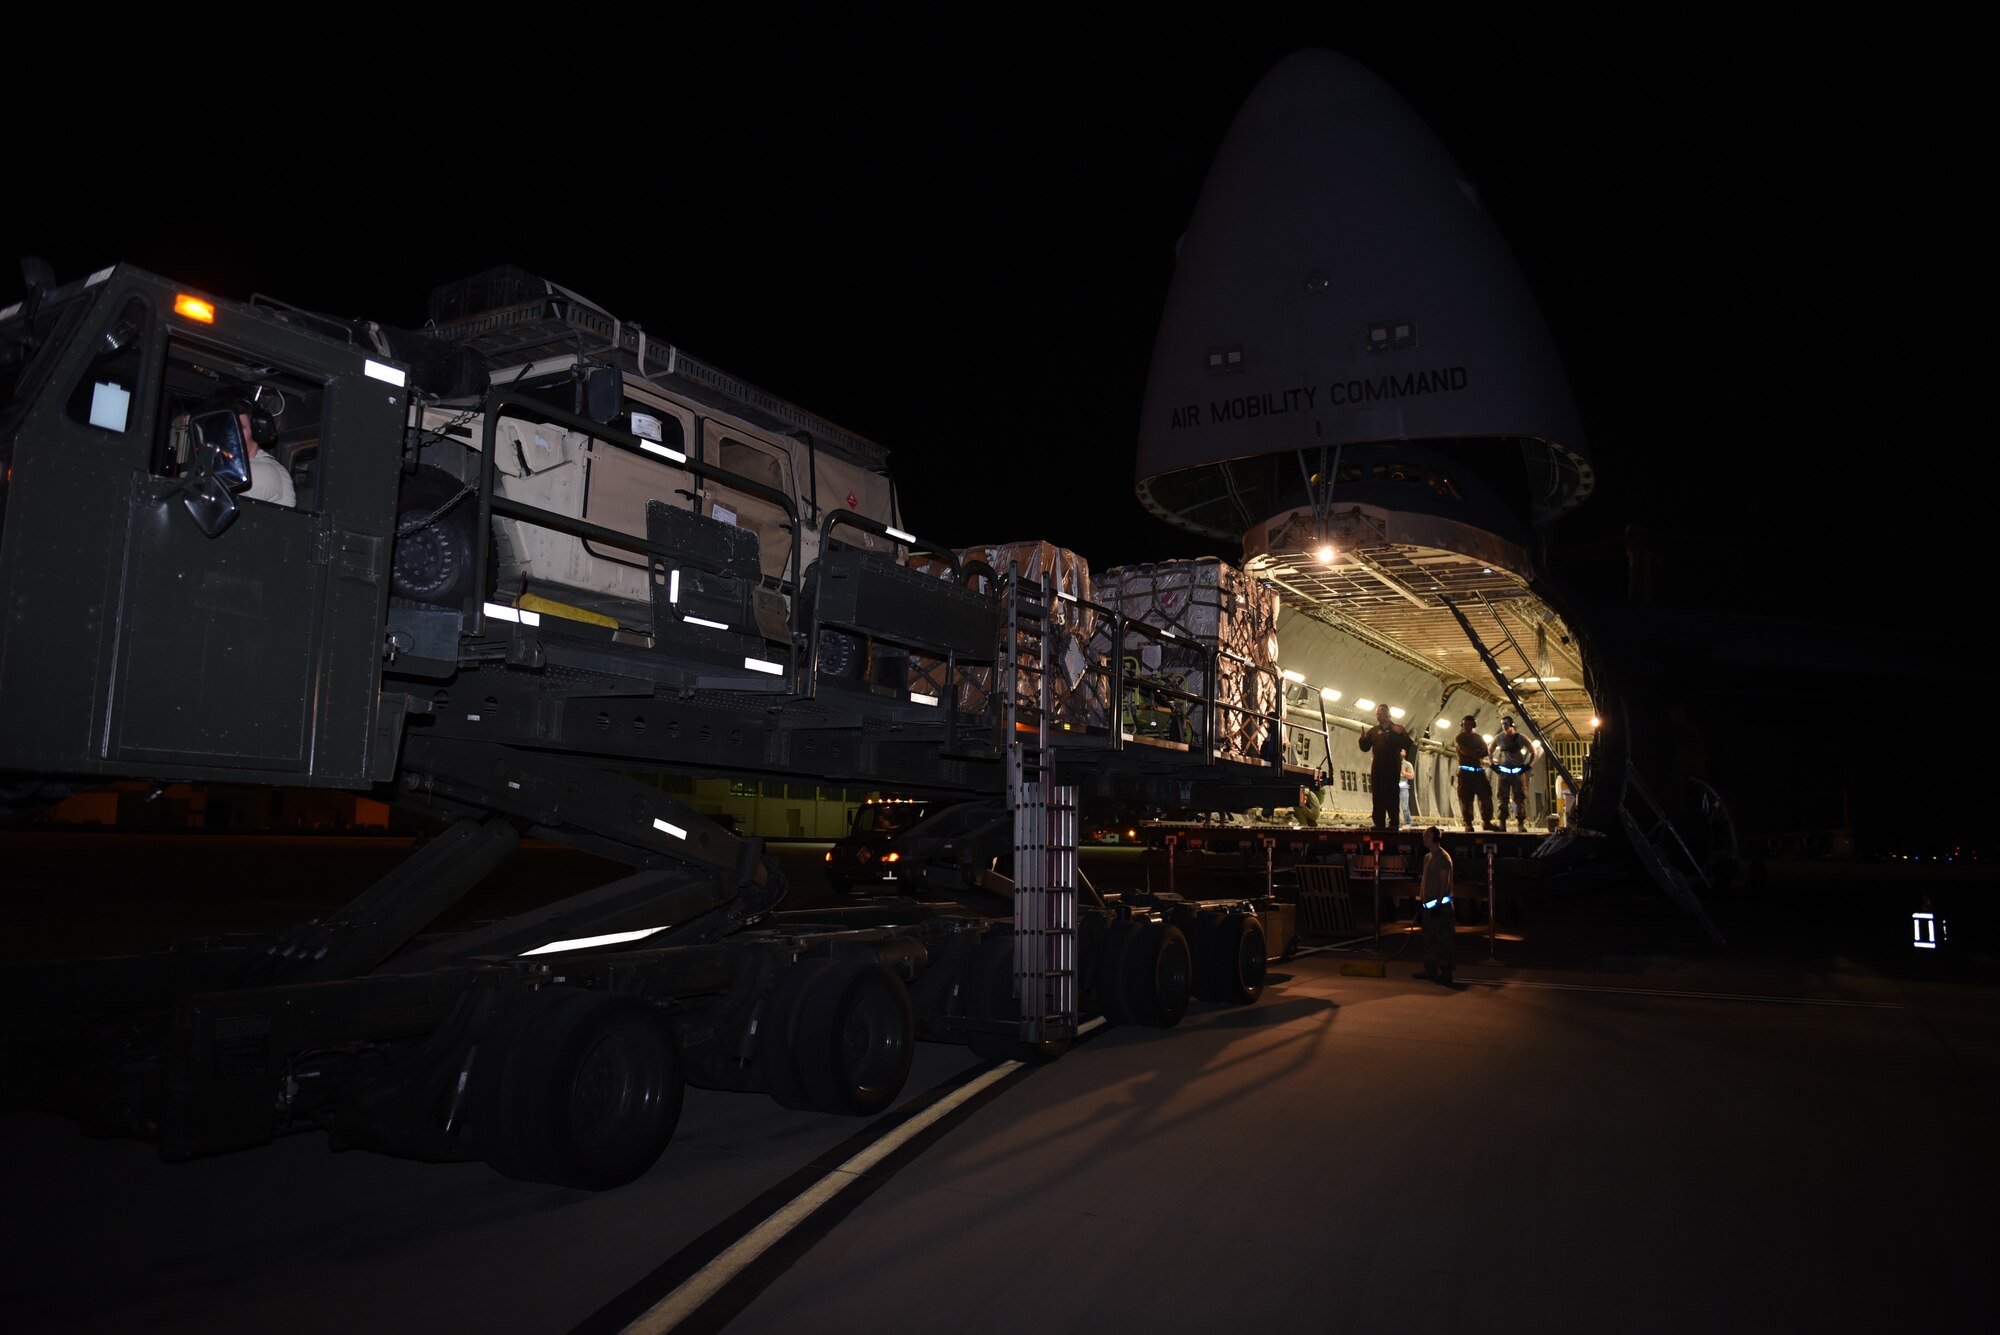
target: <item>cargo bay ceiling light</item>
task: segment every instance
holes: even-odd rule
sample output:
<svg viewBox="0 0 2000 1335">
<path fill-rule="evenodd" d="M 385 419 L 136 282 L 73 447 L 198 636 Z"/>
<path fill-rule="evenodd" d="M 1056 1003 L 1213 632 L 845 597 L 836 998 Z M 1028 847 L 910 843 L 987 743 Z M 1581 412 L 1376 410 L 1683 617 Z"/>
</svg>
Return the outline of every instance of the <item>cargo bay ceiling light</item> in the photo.
<svg viewBox="0 0 2000 1335">
<path fill-rule="evenodd" d="M 1390 712 L 1392 719 L 1402 719 L 1405 715 L 1406 711 L 1400 707 L 1390 706 Z"/>
<path fill-rule="evenodd" d="M 1295 670 L 1283 669 L 1280 674 L 1285 681 L 1301 684 L 1305 682 L 1304 674 Z"/>
<path fill-rule="evenodd" d="M 1342 694 L 1339 690 L 1330 688 L 1322 688 L 1320 693 L 1323 700 L 1330 702 L 1336 702 L 1341 698 Z"/>
<path fill-rule="evenodd" d="M 1366 698 L 1358 698 L 1355 702 L 1355 707 L 1360 710 L 1364 711 L 1371 710 L 1375 707 L 1375 702 Z"/>
</svg>

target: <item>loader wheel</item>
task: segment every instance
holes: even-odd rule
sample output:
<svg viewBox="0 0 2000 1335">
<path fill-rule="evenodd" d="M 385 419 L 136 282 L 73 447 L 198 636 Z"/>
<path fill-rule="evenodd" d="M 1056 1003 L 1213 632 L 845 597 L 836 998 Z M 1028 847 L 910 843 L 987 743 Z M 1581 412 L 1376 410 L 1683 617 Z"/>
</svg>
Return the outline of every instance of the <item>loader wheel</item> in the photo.
<svg viewBox="0 0 2000 1335">
<path fill-rule="evenodd" d="M 827 961 L 808 986 L 797 1023 L 795 1052 L 798 1073 L 809 1105 L 818 1111 L 853 1116 L 870 1116 L 888 1107 L 904 1088 L 914 1054 L 914 1018 L 908 995 L 900 979 L 883 965 L 849 961 Z"/>
<path fill-rule="evenodd" d="M 392 552 L 391 592 L 396 596 L 436 605 L 455 606 L 462 603 L 475 591 L 475 530 L 479 506 L 476 494 L 463 496 L 438 513 L 463 490 L 463 484 L 438 468 L 424 466 L 404 481 L 398 501 L 397 532 Z M 405 532 L 412 523 L 423 525 Z"/>
<path fill-rule="evenodd" d="M 765 999 L 758 1023 L 757 1060 L 762 1087 L 774 1101 L 787 1108 L 804 1110 L 811 1107 L 800 1073 L 797 1053 L 799 1021 L 808 992 L 832 960 L 801 960 L 784 969 L 777 977 Z"/>
<path fill-rule="evenodd" d="M 683 1083 L 675 1037 L 652 1008 L 642 1001 L 576 989 L 549 989 L 523 999 L 525 1014 L 519 1023 L 494 1034 L 502 1043 L 477 1106 L 482 1114 L 477 1141 L 491 1166 L 508 1177 L 588 1190 L 602 1190 L 624 1185 L 650 1170 L 671 1139 L 682 1107 Z"/>
<path fill-rule="evenodd" d="M 1011 933 L 993 932 L 978 944 L 965 967 L 961 989 L 961 1007 L 965 1013 L 983 1019 L 1018 1023 L 1021 1011 L 1013 990 Z M 1071 1040 L 1065 1037 L 1030 1042 L 1015 1035 L 968 1030 L 966 1042 L 975 1055 L 988 1060 L 1011 1060 L 1034 1066 L 1053 1062 L 1068 1050 Z"/>
<path fill-rule="evenodd" d="M 1190 1001 L 1191 956 L 1186 936 L 1170 923 L 1160 922 L 1142 924 L 1124 955 L 1126 1002 L 1136 1023 L 1158 1028 L 1172 1028 L 1180 1022 Z"/>
<path fill-rule="evenodd" d="M 1245 1005 L 1253 1003 L 1261 997 L 1267 976 L 1266 935 L 1258 918 L 1253 913 L 1222 917 L 1210 927 L 1209 945 L 1212 951 L 1209 978 L 1211 999 L 1226 1005 Z"/>
</svg>

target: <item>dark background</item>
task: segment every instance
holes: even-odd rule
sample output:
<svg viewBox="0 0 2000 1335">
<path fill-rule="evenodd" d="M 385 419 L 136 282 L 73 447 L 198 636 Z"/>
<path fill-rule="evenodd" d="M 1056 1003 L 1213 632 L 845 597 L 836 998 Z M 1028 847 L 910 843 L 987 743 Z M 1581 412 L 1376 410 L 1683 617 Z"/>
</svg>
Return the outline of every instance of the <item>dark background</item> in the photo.
<svg viewBox="0 0 2000 1335">
<path fill-rule="evenodd" d="M 1132 498 L 1133 441 L 1152 337 L 1182 230 L 1213 152 L 1250 87 L 1290 50 L 1325 45 L 1369 66 L 1413 103 L 1461 164 L 1514 248 L 1563 352 L 1601 479 L 1598 493 L 1552 534 L 1555 573 L 1588 595 L 1622 599 L 1632 538 L 1654 552 L 1656 598 L 1713 617 L 1716 636 L 1769 644 L 1781 665 L 1696 709 L 1712 750 L 1732 726 L 1894 739 L 1843 772 L 1858 780 L 1938 767 L 1940 794 L 1971 783 L 1969 703 L 1990 692 L 1976 533 L 1992 478 L 1991 433 L 1972 408 L 1992 396 L 1977 208 L 1986 158 L 1970 39 L 1912 9 L 1854 31 L 1703 13 L 1617 17 L 1327 6 L 1301 21 L 1246 7 L 1112 25 L 1071 9 L 1016 10 L 982 27 L 945 10 L 760 10 L 753 24 L 717 25 L 670 8 L 479 31 L 411 19 L 286 33 L 268 27 L 121 37 L 115 58 L 93 51 L 87 79 L 37 61 L 32 122 L 8 167 L 7 250 L 49 258 L 61 280 L 122 259 L 232 297 L 261 292 L 313 309 L 415 327 L 431 287 L 506 262 L 553 279 L 660 337 L 890 448 L 911 528 L 965 544 L 1043 537 L 1082 552 L 1094 566 L 1223 551 L 1153 520 Z M 1898 803 L 1935 824 L 1950 801 Z"/>
</svg>

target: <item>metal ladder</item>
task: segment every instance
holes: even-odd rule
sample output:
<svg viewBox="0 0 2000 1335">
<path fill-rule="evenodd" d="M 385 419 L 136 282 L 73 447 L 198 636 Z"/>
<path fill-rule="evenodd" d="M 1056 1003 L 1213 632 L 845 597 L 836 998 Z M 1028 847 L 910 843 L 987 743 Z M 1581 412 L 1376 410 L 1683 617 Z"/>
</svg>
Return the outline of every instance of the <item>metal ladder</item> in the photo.
<svg viewBox="0 0 2000 1335">
<path fill-rule="evenodd" d="M 1572 792 L 1580 791 L 1579 783 L 1543 736 L 1506 673 L 1460 608 L 1448 597 L 1442 600 L 1443 606 L 1451 613 L 1498 687 L 1534 738 L 1542 744 L 1542 752 L 1550 764 L 1569 786 Z M 1510 634 L 1506 634 L 1507 643 L 1520 653 Z M 1541 689 L 1553 705 L 1553 698 L 1543 685 Z M 1557 711 L 1567 725 L 1568 721 L 1557 706 Z"/>
<path fill-rule="evenodd" d="M 1712 890 L 1713 886 L 1665 811 L 1643 783 L 1635 769 L 1627 765 L 1625 800 L 1618 813 L 1631 845 L 1643 865 L 1662 890 L 1703 925 L 1717 945 L 1727 944 L 1721 932 L 1707 913 L 1697 889 Z"/>
<path fill-rule="evenodd" d="M 1667 813 L 1642 782 L 1636 770 L 1628 762 L 1619 817 L 1633 852 L 1665 895 L 1699 921 L 1718 946 L 1726 941 L 1705 909 L 1695 883 L 1706 889 L 1712 888 L 1697 859 L 1691 853 Z M 1543 746 L 1543 754 L 1574 794 L 1582 790 L 1554 747 L 1543 738 L 1503 670 L 1460 608 L 1448 598 L 1443 605 L 1450 611 L 1500 689 Z M 1501 622 L 1503 634 L 1517 655 L 1521 651 Z M 1549 851 L 1562 836 L 1557 836 L 1540 851 Z M 1542 690 L 1553 705 L 1553 696 Z"/>
<path fill-rule="evenodd" d="M 1008 571 L 1005 632 L 997 683 L 1005 703 L 1000 715 L 1006 732 L 1007 800 L 1013 815 L 1014 892 L 1013 976 L 1020 1017 L 1020 1037 L 1029 1043 L 1075 1036 L 1078 1027 L 1077 914 L 1077 789 L 1055 783 L 1055 757 L 1049 746 L 1050 687 L 1048 653 L 1049 592 L 1036 583 L 1022 580 L 1016 566 Z M 1036 700 L 1033 731 L 1023 730 L 1020 717 L 1024 679 Z"/>
</svg>

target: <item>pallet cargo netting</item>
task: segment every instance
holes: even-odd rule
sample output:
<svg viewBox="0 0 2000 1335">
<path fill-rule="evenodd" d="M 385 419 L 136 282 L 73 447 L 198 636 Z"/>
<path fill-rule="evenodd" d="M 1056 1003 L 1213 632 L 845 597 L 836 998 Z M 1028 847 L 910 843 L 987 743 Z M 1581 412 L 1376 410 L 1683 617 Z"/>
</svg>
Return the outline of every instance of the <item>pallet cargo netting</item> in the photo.
<svg viewBox="0 0 2000 1335">
<path fill-rule="evenodd" d="M 1031 718 L 1037 706 L 1042 672 L 1048 676 L 1051 724 L 1075 726 L 1103 725 L 1108 716 L 1109 686 L 1101 653 L 1093 658 L 1091 651 L 1098 616 L 1080 603 L 1094 599 L 1089 563 L 1080 554 L 1042 540 L 965 547 L 956 553 L 962 562 L 983 562 L 1004 578 L 1010 573 L 1044 588 L 1049 614 L 1046 633 L 1038 648 L 1024 631 L 1017 706 Z M 972 666 L 961 671 L 958 686 L 958 707 L 969 714 L 986 711 L 992 689 L 990 668 Z M 928 659 L 912 667 L 930 674 L 916 690 L 942 690 L 941 664 Z M 944 562 L 920 554 L 911 558 L 911 566 L 942 576 L 950 574 Z M 967 586 L 982 592 L 992 591 L 984 577 L 975 577 Z"/>
<path fill-rule="evenodd" d="M 1217 754 L 1238 759 L 1264 759 L 1275 753 L 1269 718 L 1278 714 L 1280 697 L 1277 670 L 1277 595 L 1235 566 L 1214 557 L 1114 567 L 1099 577 L 1094 600 L 1133 619 L 1217 649 L 1215 742 Z M 1208 691 L 1209 654 L 1185 645 L 1162 643 L 1129 630 L 1122 651 L 1137 677 L 1205 698 Z M 1203 735 L 1205 705 L 1188 704 L 1189 741 Z"/>
</svg>

